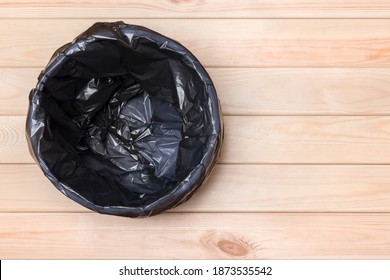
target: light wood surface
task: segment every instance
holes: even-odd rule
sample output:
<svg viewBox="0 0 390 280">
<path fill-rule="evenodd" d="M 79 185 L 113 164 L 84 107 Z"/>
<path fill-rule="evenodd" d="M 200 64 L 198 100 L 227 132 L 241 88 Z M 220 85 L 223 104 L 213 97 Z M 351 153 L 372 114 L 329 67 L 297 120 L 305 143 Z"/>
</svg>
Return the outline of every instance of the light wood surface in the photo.
<svg viewBox="0 0 390 280">
<path fill-rule="evenodd" d="M 35 213 L 31 214 L 7 213 L 0 213 L 0 220 L 7 225 L 7 231 L 1 233 L 2 245 L 2 254 L 14 258 L 33 258 L 38 255 L 44 258 L 83 258 L 98 259 L 115 255 L 117 259 L 125 258 L 148 259 L 151 255 L 155 258 L 214 259 L 239 259 L 268 258 L 299 259 L 315 258 L 330 259 L 359 258 L 363 255 L 367 258 L 377 259 L 388 257 L 390 249 L 390 214 L 273 214 L 201 213 L 168 214 L 141 220 L 130 220 L 126 218 L 103 216 L 96 214 L 81 214 Z M 26 250 L 21 254 L 20 247 Z"/>
<path fill-rule="evenodd" d="M 11 0 L 0 2 L 0 259 L 76 258 L 147 259 L 165 258 L 174 259 L 210 258 L 303 259 L 390 259 L 390 94 L 390 0 L 322 0 L 314 1 L 292 0 L 143 0 L 63 0 Z M 223 110 L 225 125 L 225 142 L 219 163 L 201 191 L 187 203 L 159 216 L 139 220 L 95 214 L 63 196 L 44 176 L 29 154 L 24 133 L 29 91 L 35 86 L 38 75 L 56 49 L 71 40 L 94 22 L 119 20 L 148 27 L 179 41 L 192 51 L 206 67 L 216 86 Z"/>
<path fill-rule="evenodd" d="M 385 0 L 312 0 L 242 0 L 238 1 L 232 0 L 137 0 L 81 0 L 77 1 L 71 0 L 60 1 L 46 0 L 35 1 L 27 0 L 13 0 L 0 3 L 0 16 L 4 18 L 33 18 L 37 17 L 52 18 L 64 17 L 69 18 L 93 18 L 106 17 L 123 18 L 127 17 L 138 18 L 261 18 L 381 18 L 390 16 L 390 3 Z"/>
<path fill-rule="evenodd" d="M 162 33 L 181 42 L 195 54 L 205 66 L 214 67 L 386 67 L 390 66 L 390 19 L 210 19 L 138 19 L 124 18 L 123 20 L 132 24 L 143 25 Z M 51 54 L 60 46 L 68 42 L 98 20 L 108 21 L 113 19 L 0 19 L 0 23 L 3 27 L 0 31 L 0 67 L 42 67 L 47 63 Z"/>
</svg>

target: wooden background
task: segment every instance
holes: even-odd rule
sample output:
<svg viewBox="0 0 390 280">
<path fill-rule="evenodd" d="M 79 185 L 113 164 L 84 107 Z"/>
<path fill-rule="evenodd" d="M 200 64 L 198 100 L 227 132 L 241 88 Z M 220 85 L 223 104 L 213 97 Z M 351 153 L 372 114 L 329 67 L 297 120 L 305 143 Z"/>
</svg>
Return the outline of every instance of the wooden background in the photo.
<svg viewBox="0 0 390 280">
<path fill-rule="evenodd" d="M 244 258 L 277 259 L 318 258 L 325 259 L 390 258 L 390 0 L 141 0 L 42 0 L 0 0 L 0 259 L 39 258 Z M 72 39 L 96 21 L 119 20 L 148 27 L 180 41 L 194 53 L 206 67 L 214 81 L 223 107 L 226 131 L 223 153 L 214 173 L 203 190 L 189 202 L 168 213 L 146 219 L 138 220 L 95 214 L 67 199 L 50 184 L 33 162 L 27 149 L 24 132 L 29 90 L 35 86 L 37 76 L 56 48 Z"/>
</svg>

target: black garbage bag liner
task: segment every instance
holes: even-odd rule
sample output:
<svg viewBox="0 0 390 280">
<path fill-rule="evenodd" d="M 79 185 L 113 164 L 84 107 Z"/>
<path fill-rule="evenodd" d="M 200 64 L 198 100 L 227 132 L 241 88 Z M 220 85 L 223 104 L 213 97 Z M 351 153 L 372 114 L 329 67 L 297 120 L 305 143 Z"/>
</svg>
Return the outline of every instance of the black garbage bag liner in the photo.
<svg viewBox="0 0 390 280">
<path fill-rule="evenodd" d="M 115 22 L 111 23 L 96 23 L 73 41 L 58 49 L 39 77 L 37 87 L 31 91 L 26 133 L 31 153 L 47 177 L 65 195 L 84 206 L 101 213 L 134 217 L 151 216 L 172 208 L 188 200 L 202 185 L 214 166 L 221 150 L 223 131 L 219 102 L 211 79 L 194 55 L 179 43 L 144 27 Z"/>
</svg>

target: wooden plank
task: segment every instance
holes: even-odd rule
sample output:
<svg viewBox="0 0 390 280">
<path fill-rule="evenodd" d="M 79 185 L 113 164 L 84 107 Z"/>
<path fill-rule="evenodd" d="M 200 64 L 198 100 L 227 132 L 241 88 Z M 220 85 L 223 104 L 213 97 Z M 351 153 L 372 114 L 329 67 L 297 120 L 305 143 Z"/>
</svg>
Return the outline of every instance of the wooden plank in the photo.
<svg viewBox="0 0 390 280">
<path fill-rule="evenodd" d="M 234 213 L 222 214 L 201 213 L 187 214 L 166 214 L 146 219 L 138 220 L 94 214 L 35 214 L 1 213 L 0 218 L 0 258 L 5 259 L 70 259 L 74 258 L 81 259 L 199 259 L 304 259 L 308 258 L 321 259 L 388 259 L 390 255 L 390 214 L 272 214 L 238 214 Z"/>
<path fill-rule="evenodd" d="M 188 19 L 184 21 L 180 19 L 128 19 L 123 20 L 134 24 L 143 25 L 162 33 L 181 42 L 195 54 L 205 66 L 221 67 L 390 67 L 390 19 L 239 19 Z M 0 25 L 5 28 L 0 29 L 0 67 L 41 67 L 46 64 L 54 50 L 73 39 L 77 35 L 99 19 L 0 19 Z"/>
<path fill-rule="evenodd" d="M 222 106 L 225 115 L 316 115 L 354 115 L 358 114 L 369 115 L 377 115 L 390 114 L 390 68 L 329 68 L 273 68 L 269 69 L 257 68 L 209 68 L 208 71 L 215 83 Z M 0 97 L 0 115 L 20 115 L 25 114 L 28 106 L 28 95 L 31 89 L 35 86 L 40 70 L 39 68 L 0 68 L 0 87 L 3 93 Z"/>
<path fill-rule="evenodd" d="M 220 162 L 231 163 L 319 163 L 360 164 L 364 163 L 381 164 L 390 163 L 390 140 L 389 136 L 390 122 L 390 117 L 318 117 L 314 116 L 308 117 L 225 117 L 225 143 Z"/>
<path fill-rule="evenodd" d="M 218 165 L 203 189 L 188 202 L 173 210 L 175 212 L 390 212 L 390 165 L 357 165 L 353 166 L 337 165 L 223 165 Z M 62 195 L 44 176 L 36 165 L 24 164 L 3 165 L 0 168 L 0 212 L 91 212 Z"/>
<path fill-rule="evenodd" d="M 303 116 L 225 116 L 225 138 L 220 163 L 296 163 L 303 164 L 307 163 L 342 164 L 390 164 L 390 117 L 381 116 L 373 117 L 367 117 Z M 0 163 L 29 163 L 34 162 L 28 152 L 24 134 L 25 124 L 25 117 L 18 116 L 8 117 L 0 116 Z"/>
<path fill-rule="evenodd" d="M 224 113 L 230 115 L 327 115 L 381 115 L 390 113 L 390 69 L 338 68 L 276 68 L 272 69 L 236 68 L 212 68 L 207 69 L 215 83 Z"/>
<path fill-rule="evenodd" d="M 33 18 L 37 17 L 50 18 L 62 17 L 67 18 L 88 18 L 107 17 L 122 18 L 127 17 L 140 18 L 254 18 L 359 18 L 390 17 L 390 3 L 385 0 L 323 0 L 315 1 L 293 0 L 264 0 L 260 1 L 252 0 L 243 0 L 239 1 L 229 0 L 146 0 L 142 1 L 132 0 L 83 0 L 75 2 L 71 0 L 59 1 L 40 0 L 40 1 L 14 0 L 0 3 L 0 18 Z"/>
</svg>

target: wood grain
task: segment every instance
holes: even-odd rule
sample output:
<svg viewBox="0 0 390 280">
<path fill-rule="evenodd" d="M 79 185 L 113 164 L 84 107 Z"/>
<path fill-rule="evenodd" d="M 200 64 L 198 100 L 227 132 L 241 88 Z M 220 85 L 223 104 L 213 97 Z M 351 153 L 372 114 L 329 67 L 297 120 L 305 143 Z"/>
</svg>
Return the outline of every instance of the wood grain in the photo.
<svg viewBox="0 0 390 280">
<path fill-rule="evenodd" d="M 59 1 L 42 0 L 38 1 L 15 0 L 2 2 L 0 6 L 0 18 L 33 18 L 37 17 L 46 18 L 88 18 L 107 17 L 122 18 L 126 17 L 139 18 L 211 18 L 324 18 L 390 18 L 390 3 L 385 0 L 320 0 L 316 1 L 292 0 L 264 0 L 260 1 L 252 0 L 243 0 L 239 1 L 229 0 L 145 0 L 141 1 L 131 0 L 87 0 L 75 1 L 69 0 Z"/>
<path fill-rule="evenodd" d="M 333 68 L 329 69 L 325 68 L 210 68 L 207 69 L 215 84 L 222 106 L 225 115 L 355 115 L 379 115 L 390 114 L 390 68 Z M 35 86 L 40 70 L 39 68 L 0 68 L 0 87 L 4 93 L 0 95 L 0 115 L 25 115 L 28 105 L 28 95 L 31 89 Z"/>
<path fill-rule="evenodd" d="M 31 162 L 32 158 L 30 157 L 24 133 L 24 127 L 25 117 L 0 116 L 0 163 L 9 161 L 18 163 Z"/>
<path fill-rule="evenodd" d="M 35 87 L 40 71 L 38 68 L 34 68 L 30 69 L 26 68 L 0 68 L 0 87 L 2 91 L 0 98 L 0 115 L 26 115 L 28 108 L 28 97 L 31 89 Z"/>
<path fill-rule="evenodd" d="M 225 139 L 220 163 L 294 163 L 303 164 L 307 163 L 342 164 L 390 164 L 390 117 L 382 116 L 368 117 L 305 116 L 270 116 L 225 116 Z M 18 116 L 10 117 L 0 116 L 0 163 L 32 163 L 33 161 L 28 151 L 24 134 L 25 124 L 25 117 Z"/>
<path fill-rule="evenodd" d="M 390 214 L 271 214 L 238 214 L 234 213 L 222 214 L 201 213 L 187 214 L 167 214 L 147 219 L 138 220 L 116 217 L 103 216 L 96 214 L 33 214 L 1 213 L 0 218 L 0 258 L 5 259 L 35 259 L 56 259 L 113 259 L 227 259 L 305 259 L 309 258 L 324 259 L 354 259 L 363 257 L 367 259 L 388 259 L 390 255 Z"/>
<path fill-rule="evenodd" d="M 390 165 L 360 165 L 354 166 L 336 165 L 235 165 L 219 164 L 204 187 L 197 195 L 188 202 L 174 209 L 173 212 L 267 212 L 390 212 Z M 91 212 L 64 196 L 45 177 L 36 165 L 2 164 L 0 168 L 0 212 Z"/>
<path fill-rule="evenodd" d="M 181 42 L 191 50 L 205 66 L 218 67 L 377 67 L 390 67 L 390 19 L 280 19 L 147 19 L 125 19 L 127 22 L 145 26 L 160 32 Z M 45 65 L 55 50 L 72 39 L 99 19 L 0 19 L 0 25 L 7 28 L 0 29 L 0 67 L 41 67 Z"/>
</svg>

